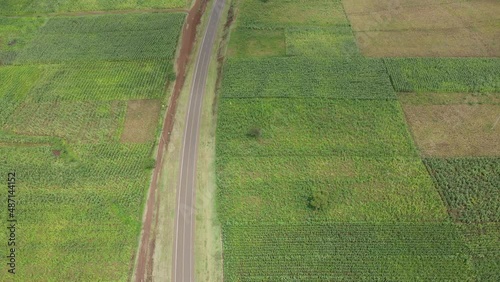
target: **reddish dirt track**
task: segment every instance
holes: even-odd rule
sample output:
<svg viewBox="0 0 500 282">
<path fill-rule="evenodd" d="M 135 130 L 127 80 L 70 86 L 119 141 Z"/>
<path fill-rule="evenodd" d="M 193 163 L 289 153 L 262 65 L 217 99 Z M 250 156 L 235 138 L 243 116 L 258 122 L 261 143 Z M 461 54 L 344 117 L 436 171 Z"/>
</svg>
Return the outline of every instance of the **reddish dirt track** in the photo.
<svg viewBox="0 0 500 282">
<path fill-rule="evenodd" d="M 189 11 L 187 18 L 184 24 L 182 32 L 180 49 L 176 64 L 177 68 L 177 75 L 170 102 L 165 118 L 163 127 L 158 145 L 158 149 L 156 157 L 156 163 L 151 180 L 142 231 L 142 235 L 140 243 L 135 274 L 135 282 L 151 280 L 155 238 L 151 231 L 155 206 L 157 207 L 156 193 L 158 181 L 163 162 L 163 153 L 168 147 L 170 139 L 170 133 L 173 128 L 175 114 L 177 106 L 177 100 L 179 96 L 185 80 L 185 71 L 194 45 L 196 34 L 196 29 L 200 21 L 208 0 L 197 0 Z M 148 273 L 145 272 L 148 268 Z"/>
</svg>

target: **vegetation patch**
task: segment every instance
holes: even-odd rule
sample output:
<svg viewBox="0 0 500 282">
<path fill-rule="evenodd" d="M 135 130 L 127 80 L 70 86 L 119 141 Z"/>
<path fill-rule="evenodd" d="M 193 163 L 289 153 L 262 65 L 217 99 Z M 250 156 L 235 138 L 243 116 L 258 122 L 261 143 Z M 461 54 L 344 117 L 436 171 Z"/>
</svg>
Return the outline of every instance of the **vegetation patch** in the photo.
<svg viewBox="0 0 500 282">
<path fill-rule="evenodd" d="M 282 56 L 286 56 L 285 33 L 283 29 L 262 29 L 238 28 L 232 33 L 227 52 L 230 57 L 261 57 Z"/>
<path fill-rule="evenodd" d="M 361 101 L 310 99 L 222 99 L 219 104 L 218 131 L 218 153 L 224 156 L 270 156 L 293 155 L 325 155 L 374 156 L 417 156 L 412 140 L 406 127 L 401 109 L 397 101 Z M 257 126 L 261 129 L 261 137 L 257 140 L 247 135 L 248 131 Z"/>
<path fill-rule="evenodd" d="M 465 239 L 465 241 L 471 253 L 472 261 L 474 268 L 477 281 L 496 281 L 500 279 L 500 274 L 498 270 L 500 267 L 500 223 L 496 222 L 495 223 L 469 224 L 460 224 L 459 226 Z"/>
<path fill-rule="evenodd" d="M 25 47 L 30 40 L 35 36 L 37 30 L 45 23 L 46 19 L 44 18 L 9 18 L 0 16 L 0 66 L 5 65 L 12 64 L 20 50 Z M 3 10 L 3 3 L 2 1 L 2 12 Z"/>
<path fill-rule="evenodd" d="M 77 145 L 71 144 L 66 147 L 73 154 L 73 158 L 55 157 L 50 146 L 25 147 L 0 147 L 2 158 L 0 165 L 1 171 L 10 171 L 14 168 L 18 176 L 17 207 L 17 217 L 21 234 L 16 243 L 19 247 L 18 258 L 27 268 L 16 273 L 16 278 L 25 281 L 51 279 L 62 281 L 75 280 L 85 281 L 92 280 L 127 280 L 129 271 L 134 255 L 141 224 L 143 196 L 151 173 L 142 166 L 150 153 L 151 144 L 137 145 L 104 144 L 94 145 Z M 7 197 L 7 189 L 0 192 L 0 197 Z M 0 219 L 6 221 L 7 213 L 1 213 Z M 104 270 L 96 269 L 95 263 L 103 266 Z M 6 278 L 7 272 L 3 272 L 0 277 Z"/>
<path fill-rule="evenodd" d="M 32 63 L 46 63 L 93 60 L 131 60 L 151 58 L 161 58 L 169 60 L 173 58 L 177 44 L 180 29 L 185 17 L 184 13 L 158 13 L 152 14 L 105 15 L 78 17 L 65 17 L 51 18 L 40 30 L 35 37 L 18 56 L 15 63 L 19 64 Z"/>
<path fill-rule="evenodd" d="M 240 98 L 273 97 L 280 98 L 303 97 L 317 97 L 351 99 L 395 99 L 396 96 L 382 62 L 377 59 L 364 59 L 360 58 L 355 60 L 343 59 L 332 59 L 324 60 L 317 58 L 313 59 L 305 57 L 283 58 L 229 59 L 225 65 L 224 77 L 222 83 L 222 98 Z"/>
<path fill-rule="evenodd" d="M 30 92 L 28 97 L 28 101 L 37 102 L 78 101 L 86 101 L 101 100 L 105 101 L 114 100 L 145 99 L 161 98 L 165 93 L 165 86 L 168 73 L 172 71 L 172 63 L 162 60 L 145 60 L 143 61 L 121 61 L 117 62 L 95 61 L 77 64 L 43 65 L 43 75 Z"/>
<path fill-rule="evenodd" d="M 350 28 L 342 26 L 343 27 L 327 28 L 304 28 L 300 29 L 294 28 L 286 29 L 286 53 L 290 56 L 325 57 L 329 57 L 348 58 L 360 56 L 354 37 Z"/>
<path fill-rule="evenodd" d="M 157 100 L 132 100 L 128 101 L 124 129 L 120 141 L 126 143 L 130 142 L 133 143 L 141 143 L 150 142 L 154 140 L 155 135 L 161 110 L 161 101 Z"/>
<path fill-rule="evenodd" d="M 444 92 L 500 93 L 500 59 L 496 58 L 481 59 L 471 58 L 404 58 L 400 59 L 384 59 L 388 71 L 391 77 L 395 90 L 399 92 Z"/>
<path fill-rule="evenodd" d="M 42 72 L 41 68 L 34 66 L 4 66 L 0 68 L 0 112 L 0 128 L 16 110 L 18 106 L 22 103 L 33 86 L 40 76 Z"/>
<path fill-rule="evenodd" d="M 467 223 L 500 222 L 500 158 L 462 158 L 442 159 L 430 158 L 424 160 L 440 191 L 448 206 L 448 210 L 452 218 L 457 221 Z"/>
<path fill-rule="evenodd" d="M 8 120 L 3 129 L 21 135 L 48 136 L 60 137 L 70 142 L 81 143 L 112 142 L 117 140 L 121 126 L 125 113 L 125 103 L 121 101 L 110 101 L 106 102 L 60 102 L 26 103 L 22 104 Z"/>
<path fill-rule="evenodd" d="M 442 221 L 447 219 L 446 211 L 436 190 L 419 158 L 394 157 L 390 158 L 321 156 L 309 155 L 303 153 L 297 156 L 286 155 L 267 157 L 258 156 L 252 157 L 233 157 L 226 154 L 217 159 L 218 178 L 217 183 L 218 187 L 219 217 L 224 224 L 247 224 L 251 223 L 288 224 L 310 222 L 416 222 Z M 312 204 L 313 200 L 320 205 Z"/>
<path fill-rule="evenodd" d="M 119 10 L 155 9 L 176 8 L 182 8 L 187 6 L 187 0 L 108 0 L 104 1 L 86 0 L 60 0 L 56 1 L 50 0 L 3 0 L 0 15 L 24 15 L 41 14 L 54 13 L 75 12 L 96 11 Z"/>
<path fill-rule="evenodd" d="M 424 280 L 442 281 L 449 280 L 463 281 L 472 279 L 474 274 L 467 261 L 467 251 L 458 231 L 451 224 L 369 224 L 365 223 L 357 224 L 342 224 L 269 225 L 261 224 L 241 226 L 237 225 L 228 225 L 224 227 L 224 255 L 225 281 L 253 281 L 257 280 L 284 281 L 288 280 L 305 281 L 364 281 L 383 280 L 408 281 L 418 277 Z"/>
<path fill-rule="evenodd" d="M 348 26 L 349 24 L 343 9 L 341 0 L 297 0 L 281 1 L 271 0 L 267 1 L 259 0 L 240 0 L 237 6 L 238 10 L 238 25 L 248 27 L 270 27 L 307 26 L 330 26 L 335 25 Z"/>
</svg>

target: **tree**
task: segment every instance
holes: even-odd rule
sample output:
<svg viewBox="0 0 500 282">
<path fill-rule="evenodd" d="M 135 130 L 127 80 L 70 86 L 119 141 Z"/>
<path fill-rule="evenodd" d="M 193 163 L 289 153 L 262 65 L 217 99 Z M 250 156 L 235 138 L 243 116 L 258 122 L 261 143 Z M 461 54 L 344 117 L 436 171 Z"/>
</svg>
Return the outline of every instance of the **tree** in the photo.
<svg viewBox="0 0 500 282">
<path fill-rule="evenodd" d="M 309 206 L 316 211 L 326 210 L 328 208 L 329 204 L 329 194 L 327 190 L 323 188 L 321 189 L 317 189 L 313 191 L 312 195 L 309 199 Z"/>
</svg>

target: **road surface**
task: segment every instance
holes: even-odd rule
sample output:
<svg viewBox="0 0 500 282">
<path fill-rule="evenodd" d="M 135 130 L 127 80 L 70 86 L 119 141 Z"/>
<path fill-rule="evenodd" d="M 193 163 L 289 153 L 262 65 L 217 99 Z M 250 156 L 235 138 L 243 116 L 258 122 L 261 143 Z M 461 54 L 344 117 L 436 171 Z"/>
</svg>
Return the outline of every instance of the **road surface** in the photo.
<svg viewBox="0 0 500 282">
<path fill-rule="evenodd" d="M 195 62 L 195 69 L 189 101 L 181 155 L 180 170 L 179 180 L 177 190 L 177 206 L 176 210 L 173 257 L 172 282 L 190 282 L 194 281 L 194 241 L 195 219 L 195 192 L 197 153 L 202 102 L 205 91 L 208 69 L 215 39 L 217 33 L 218 25 L 225 2 L 225 0 L 215 0 L 210 16 L 208 24 L 204 33 L 201 46 Z"/>
</svg>

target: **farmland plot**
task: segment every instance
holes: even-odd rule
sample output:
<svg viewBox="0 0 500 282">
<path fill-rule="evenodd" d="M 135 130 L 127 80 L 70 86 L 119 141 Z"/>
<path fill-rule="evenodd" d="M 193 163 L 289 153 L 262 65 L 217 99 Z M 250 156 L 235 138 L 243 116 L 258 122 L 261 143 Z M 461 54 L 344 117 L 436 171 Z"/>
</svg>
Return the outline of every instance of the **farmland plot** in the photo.
<svg viewBox="0 0 500 282">
<path fill-rule="evenodd" d="M 292 58 L 230 59 L 226 62 L 224 78 L 222 84 L 223 90 L 221 95 L 225 98 L 246 98 L 269 97 L 281 98 L 306 97 L 340 98 L 345 99 L 395 99 L 396 97 L 383 63 L 377 59 L 364 59 L 360 58 L 355 60 L 341 59 L 333 59 L 323 60 L 304 57 L 294 57 Z"/>
<path fill-rule="evenodd" d="M 408 281 L 418 277 L 424 280 L 442 281 L 447 280 L 470 280 L 473 274 L 463 257 L 467 252 L 459 234 L 452 225 L 446 224 L 349 224 L 260 225 L 228 226 L 224 231 L 226 276 L 228 281 L 279 281 L 283 280 L 306 281 L 371 281 L 375 280 Z"/>
<path fill-rule="evenodd" d="M 38 14 L 57 13 L 72 12 L 95 11 L 118 10 L 156 9 L 175 8 L 182 8 L 187 6 L 191 2 L 187 0 L 108 0 L 104 1 L 86 0 L 60 0 L 56 1 L 48 0 L 1 0 L 2 9 L 0 11 L 0 15 L 23 15 Z"/>
<path fill-rule="evenodd" d="M 395 90 L 401 92 L 445 92 L 500 93 L 500 59 L 496 58 L 481 59 L 477 58 L 403 58 L 399 59 L 384 59 L 389 74 L 390 74 Z"/>
<path fill-rule="evenodd" d="M 29 93 L 27 100 L 31 102 L 81 101 L 91 101 L 96 100 L 105 101 L 114 100 L 147 99 L 160 98 L 163 94 L 168 74 L 173 72 L 171 62 L 164 60 L 140 60 L 138 61 L 120 61 L 116 62 L 98 61 L 84 62 L 77 64 L 62 64 L 40 65 L 43 69 L 43 74 Z"/>
<path fill-rule="evenodd" d="M 500 20 L 500 6 L 497 0 L 486 0 L 472 1 L 454 0 L 420 1 L 402 0 L 398 1 L 386 0 L 373 1 L 369 0 L 343 0 L 347 15 L 351 23 L 361 50 L 364 55 L 374 57 L 500 57 L 500 46 L 497 39 Z"/>
<path fill-rule="evenodd" d="M 18 56 L 15 62 L 17 64 L 66 62 L 92 60 L 131 60 L 153 58 L 172 59 L 177 45 L 178 32 L 186 15 L 182 13 L 175 13 L 169 14 L 159 13 L 154 14 L 103 15 L 96 16 L 52 18 L 42 27 L 34 38 Z"/>
<path fill-rule="evenodd" d="M 18 228 L 17 257 L 19 270 L 15 279 L 21 281 L 125 281 L 130 279 L 140 231 L 145 193 L 154 161 L 151 157 L 154 146 L 153 135 L 156 130 L 162 102 L 167 98 L 166 87 L 173 77 L 173 59 L 180 30 L 185 14 L 177 13 L 172 14 L 159 13 L 155 14 L 140 14 L 45 18 L 11 18 L 0 21 L 9 23 L 0 27 L 0 104 L 0 172 L 16 171 Z M 122 142 L 128 101 L 134 99 L 154 99 L 154 109 L 150 109 L 153 116 L 139 125 L 148 128 L 146 139 L 135 142 Z M 42 5 L 44 1 L 30 3 L 17 1 L 16 11 L 25 13 L 29 5 Z M 0 281 L 9 281 L 5 270 L 0 275 Z M 0 191 L 1 199 L 7 199 L 6 190 Z M 7 213 L 1 213 L 0 220 L 6 221 Z"/>
</svg>

